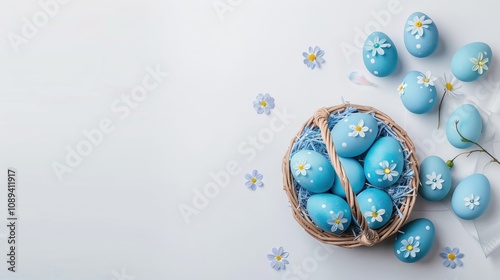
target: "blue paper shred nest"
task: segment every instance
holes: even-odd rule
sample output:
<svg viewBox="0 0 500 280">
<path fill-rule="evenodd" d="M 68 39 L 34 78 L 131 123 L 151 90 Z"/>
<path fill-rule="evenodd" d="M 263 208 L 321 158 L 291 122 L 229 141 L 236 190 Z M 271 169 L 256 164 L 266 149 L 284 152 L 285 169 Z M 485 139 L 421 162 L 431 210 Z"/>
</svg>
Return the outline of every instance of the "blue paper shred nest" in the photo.
<svg viewBox="0 0 500 280">
<path fill-rule="evenodd" d="M 393 130 L 392 128 L 383 121 L 377 118 L 373 112 L 369 113 L 378 121 L 379 131 L 377 138 L 387 136 L 391 136 L 400 142 L 403 149 L 403 153 L 405 158 L 405 164 L 403 168 L 402 174 L 398 180 L 391 186 L 384 189 L 390 196 L 393 202 L 393 217 L 396 215 L 403 216 L 399 209 L 405 201 L 406 196 L 414 195 L 414 189 L 410 186 L 414 176 L 414 170 L 409 166 L 413 163 L 409 159 L 412 153 L 402 143 L 402 141 Z M 319 127 L 305 127 L 302 134 L 298 137 L 292 147 L 290 155 L 300 150 L 313 150 L 323 155 L 330 160 L 325 144 L 322 139 Z M 329 131 L 341 120 L 350 114 L 358 112 L 357 108 L 348 107 L 343 112 L 332 112 L 327 119 Z M 307 214 L 306 204 L 312 193 L 302 187 L 293 179 L 294 187 L 298 197 L 299 203 L 298 207 L 302 209 L 303 213 Z M 357 221 L 353 218 L 353 222 L 347 232 L 351 231 L 356 240 L 362 232 Z M 363 164 L 366 152 L 354 158 Z M 365 187 L 376 187 L 366 182 Z"/>
</svg>

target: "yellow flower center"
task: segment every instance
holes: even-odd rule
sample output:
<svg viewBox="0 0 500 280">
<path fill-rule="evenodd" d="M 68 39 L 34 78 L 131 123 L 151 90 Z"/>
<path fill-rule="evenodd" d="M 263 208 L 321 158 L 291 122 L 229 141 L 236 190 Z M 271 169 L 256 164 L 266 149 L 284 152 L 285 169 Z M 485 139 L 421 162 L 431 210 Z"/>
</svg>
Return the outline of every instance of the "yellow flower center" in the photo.
<svg viewBox="0 0 500 280">
<path fill-rule="evenodd" d="M 267 102 L 265 101 L 261 101 L 261 105 L 262 107 L 266 107 L 267 106 Z"/>
<path fill-rule="evenodd" d="M 378 218 L 378 213 L 376 212 L 372 212 L 372 217 L 376 218 L 377 216 Z"/>
<path fill-rule="evenodd" d="M 254 177 L 252 177 L 251 180 L 252 183 L 256 183 L 257 181 L 258 180 Z"/>
<path fill-rule="evenodd" d="M 430 79 L 426 77 L 422 80 L 426 83 L 427 83 L 431 80 Z"/>
<path fill-rule="evenodd" d="M 448 259 L 452 261 L 454 261 L 456 257 L 455 254 L 451 253 L 448 254 Z"/>
<path fill-rule="evenodd" d="M 299 166 L 298 164 L 298 168 L 299 170 L 303 170 L 304 168 L 304 164 L 300 164 Z"/>
<path fill-rule="evenodd" d="M 385 168 L 384 171 L 385 175 L 386 174 L 392 173 L 391 172 L 390 168 Z"/>
<path fill-rule="evenodd" d="M 278 255 L 274 258 L 278 261 L 281 261 L 282 259 L 283 258 L 279 255 Z"/>
<path fill-rule="evenodd" d="M 355 130 L 359 132 L 363 131 L 362 130 L 362 127 L 358 125 L 359 126 L 356 126 Z"/>
<path fill-rule="evenodd" d="M 410 251 L 413 249 L 413 246 L 411 245 L 407 245 L 406 248 L 409 252 Z"/>
<path fill-rule="evenodd" d="M 335 222 L 336 224 L 340 224 L 340 219 L 336 219 Z"/>
<path fill-rule="evenodd" d="M 308 59 L 308 60 L 312 62 L 313 61 L 315 61 L 316 57 L 316 55 L 314 54 L 309 54 Z"/>
<path fill-rule="evenodd" d="M 478 61 L 478 65 L 481 66 L 483 66 L 483 62 L 482 61 Z"/>
<path fill-rule="evenodd" d="M 421 21 L 417 21 L 415 24 L 416 27 L 418 28 L 422 27 L 422 22 Z"/>
<path fill-rule="evenodd" d="M 447 82 L 445 86 L 448 91 L 453 91 L 454 88 L 452 84 L 448 82 Z"/>
<path fill-rule="evenodd" d="M 403 90 L 403 86 L 401 84 L 398 88 L 398 91 L 402 91 Z"/>
</svg>

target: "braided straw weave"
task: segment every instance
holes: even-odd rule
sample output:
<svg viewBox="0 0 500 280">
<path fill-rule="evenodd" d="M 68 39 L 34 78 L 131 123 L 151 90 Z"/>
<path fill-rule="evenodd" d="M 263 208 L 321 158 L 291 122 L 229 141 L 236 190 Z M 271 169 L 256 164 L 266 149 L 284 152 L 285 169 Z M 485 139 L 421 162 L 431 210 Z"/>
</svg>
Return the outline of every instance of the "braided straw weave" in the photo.
<svg viewBox="0 0 500 280">
<path fill-rule="evenodd" d="M 285 155 L 283 161 L 284 189 L 291 205 L 293 215 L 297 222 L 312 236 L 322 242 L 333 245 L 350 248 L 362 246 L 371 246 L 378 243 L 397 232 L 404 224 L 407 220 L 412 210 L 417 197 L 417 192 L 419 184 L 419 165 L 418 160 L 415 154 L 415 148 L 411 140 L 403 129 L 399 126 L 387 115 L 372 107 L 352 104 L 344 104 L 320 109 L 303 125 L 296 138 L 300 136 L 306 127 L 319 127 L 332 164 L 342 182 L 342 185 L 346 193 L 346 200 L 350 207 L 354 217 L 358 222 L 362 233 L 357 239 L 351 234 L 345 233 L 339 236 L 329 232 L 324 231 L 315 225 L 299 203 L 298 197 L 294 187 L 292 174 L 290 168 L 290 155 L 295 139 L 291 142 L 290 146 Z M 410 167 L 415 172 L 410 185 L 414 192 L 406 196 L 399 209 L 402 215 L 394 215 L 388 223 L 383 227 L 377 230 L 370 229 L 360 209 L 354 193 L 339 159 L 335 151 L 327 121 L 329 115 L 333 112 L 341 112 L 349 107 L 356 108 L 359 112 L 366 113 L 370 112 L 374 113 L 376 118 L 382 121 L 392 129 L 401 141 L 400 142 L 410 153 Z"/>
</svg>

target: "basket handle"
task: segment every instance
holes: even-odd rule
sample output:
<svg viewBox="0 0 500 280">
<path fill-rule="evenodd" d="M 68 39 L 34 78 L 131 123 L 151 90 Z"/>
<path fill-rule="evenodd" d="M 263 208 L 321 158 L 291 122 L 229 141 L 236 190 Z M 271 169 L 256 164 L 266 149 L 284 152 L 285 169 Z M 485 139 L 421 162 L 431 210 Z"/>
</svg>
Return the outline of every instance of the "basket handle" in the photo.
<svg viewBox="0 0 500 280">
<path fill-rule="evenodd" d="M 314 124 L 320 129 L 322 138 L 324 142 L 332 164 L 342 184 L 342 186 L 346 194 L 346 200 L 350 207 L 354 217 L 358 222 L 363 233 L 360 237 L 360 243 L 366 246 L 371 246 L 378 242 L 379 236 L 377 232 L 369 228 L 365 218 L 361 212 L 354 192 L 340 161 L 335 151 L 335 147 L 331 138 L 331 134 L 328 128 L 328 117 L 330 113 L 326 108 L 321 108 L 314 113 Z M 345 109 L 348 104 L 344 104 L 344 109 Z"/>
</svg>

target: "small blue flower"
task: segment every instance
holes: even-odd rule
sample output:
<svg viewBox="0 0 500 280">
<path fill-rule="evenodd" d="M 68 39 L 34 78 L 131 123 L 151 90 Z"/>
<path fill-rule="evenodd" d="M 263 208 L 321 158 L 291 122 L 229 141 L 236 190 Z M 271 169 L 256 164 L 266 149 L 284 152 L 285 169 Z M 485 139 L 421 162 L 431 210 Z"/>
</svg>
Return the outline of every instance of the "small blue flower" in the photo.
<svg viewBox="0 0 500 280">
<path fill-rule="evenodd" d="M 381 40 L 378 36 L 375 36 L 373 41 L 368 40 L 366 45 L 365 50 L 370 51 L 372 52 L 372 56 L 379 55 L 383 55 L 385 54 L 385 50 L 384 52 L 383 48 L 390 48 L 392 44 L 386 43 L 386 39 L 382 38 Z"/>
<path fill-rule="evenodd" d="M 312 69 L 316 67 L 320 68 L 320 65 L 326 61 L 323 59 L 324 51 L 322 50 L 317 46 L 315 46 L 314 49 L 311 47 L 309 47 L 308 52 L 303 52 L 302 56 L 303 55 L 304 59 L 303 61 L 305 65 Z"/>
<path fill-rule="evenodd" d="M 404 257 L 405 258 L 409 258 L 407 257 L 411 256 L 411 258 L 415 258 L 417 253 L 421 252 L 420 251 L 420 247 L 419 249 L 420 242 L 416 240 L 419 238 L 415 238 L 412 236 L 410 236 L 407 240 L 405 239 L 404 238 L 401 242 L 403 246 L 400 249 L 401 252 L 405 252 Z"/>
<path fill-rule="evenodd" d="M 343 231 L 344 229 L 344 224 L 347 223 L 348 220 L 342 216 L 345 214 L 341 211 L 337 214 L 333 213 L 331 219 L 327 220 L 328 225 L 332 225 L 331 230 L 332 232 L 336 232 L 338 230 Z"/>
<path fill-rule="evenodd" d="M 446 260 L 442 263 L 445 267 L 449 267 L 453 269 L 457 266 L 462 266 L 463 264 L 461 260 L 460 259 L 464 257 L 464 253 L 460 253 L 459 248 L 454 247 L 452 251 L 449 247 L 446 247 L 442 253 L 440 253 L 440 256 Z"/>
<path fill-rule="evenodd" d="M 257 190 L 256 189 L 256 187 L 262 187 L 263 185 L 262 178 L 263 180 L 263 175 L 261 174 L 259 174 L 257 170 L 254 170 L 250 173 L 245 175 L 245 179 L 247 180 L 245 184 L 245 186 L 249 188 L 253 191 Z"/>
<path fill-rule="evenodd" d="M 277 270 L 284 269 L 282 270 L 286 269 L 286 265 L 290 263 L 285 259 L 289 256 L 288 252 L 284 252 L 283 246 L 278 248 L 273 248 L 272 250 L 272 254 L 268 254 L 267 257 L 271 262 L 270 264 L 272 268 L 273 268 Z"/>
<path fill-rule="evenodd" d="M 264 113 L 269 115 L 270 114 L 270 110 L 274 108 L 275 107 L 274 98 L 270 95 L 267 92 L 264 96 L 262 93 L 258 94 L 255 101 L 253 101 L 253 106 L 257 113 L 260 114 Z"/>
</svg>

